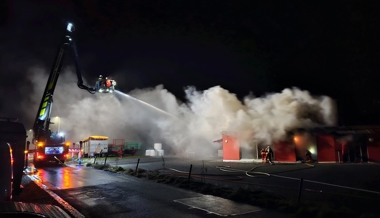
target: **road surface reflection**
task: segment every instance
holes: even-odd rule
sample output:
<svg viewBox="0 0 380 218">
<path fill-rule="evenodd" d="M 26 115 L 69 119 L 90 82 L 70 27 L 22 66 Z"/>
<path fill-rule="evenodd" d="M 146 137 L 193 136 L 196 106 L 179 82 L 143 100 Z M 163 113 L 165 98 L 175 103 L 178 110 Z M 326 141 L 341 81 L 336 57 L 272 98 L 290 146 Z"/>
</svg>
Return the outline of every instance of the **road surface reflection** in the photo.
<svg viewBox="0 0 380 218">
<path fill-rule="evenodd" d="M 83 182 L 78 180 L 78 176 L 79 176 L 85 172 L 79 168 L 77 169 L 71 167 L 63 166 L 52 166 L 50 167 L 38 168 L 36 173 L 34 174 L 36 175 L 40 178 L 45 185 L 49 186 L 50 185 L 54 187 L 48 187 L 51 188 L 62 189 L 66 189 L 80 187 L 83 185 Z"/>
<path fill-rule="evenodd" d="M 103 171 L 101 171 L 83 166 L 79 166 L 73 165 L 66 166 L 60 165 L 62 166 L 46 166 L 41 168 L 37 168 L 36 172 L 33 174 L 39 178 L 45 186 L 46 185 L 49 189 L 68 189 L 81 187 L 86 186 L 91 186 L 110 183 L 112 181 L 118 181 L 121 179 L 114 176 L 104 174 Z"/>
</svg>

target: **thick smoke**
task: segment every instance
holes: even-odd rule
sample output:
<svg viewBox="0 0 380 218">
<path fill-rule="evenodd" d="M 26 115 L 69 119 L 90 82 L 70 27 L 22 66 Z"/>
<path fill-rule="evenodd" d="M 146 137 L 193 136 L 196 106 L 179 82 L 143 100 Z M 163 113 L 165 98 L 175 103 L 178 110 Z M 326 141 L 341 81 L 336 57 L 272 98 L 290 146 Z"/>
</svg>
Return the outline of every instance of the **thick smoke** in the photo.
<svg viewBox="0 0 380 218">
<path fill-rule="evenodd" d="M 213 141 L 220 138 L 223 131 L 234 132 L 244 139 L 269 144 L 273 142 L 286 139 L 287 132 L 299 128 L 310 128 L 318 126 L 330 126 L 335 125 L 335 102 L 330 98 L 325 96 L 316 98 L 310 95 L 307 91 L 303 91 L 296 88 L 284 90 L 280 93 L 272 94 L 260 98 L 248 97 L 242 102 L 233 94 L 219 86 L 212 87 L 204 91 L 198 91 L 193 87 L 185 88 L 188 103 L 181 103 L 175 97 L 161 85 L 154 88 L 133 90 L 128 95 L 120 94 L 97 94 L 93 95 L 76 87 L 76 75 L 69 69 L 65 69 L 59 78 L 54 97 L 52 117 L 59 116 L 60 120 L 53 120 L 52 130 L 57 130 L 57 121 L 60 125 L 60 130 L 67 133 L 67 140 L 76 142 L 92 135 L 108 135 L 112 144 L 112 139 L 124 139 L 128 141 L 139 141 L 144 143 L 143 149 L 153 149 L 153 143 L 162 143 L 166 154 L 168 153 L 182 155 L 187 151 L 216 156 L 221 144 L 213 143 Z M 29 71 L 30 79 L 34 85 L 29 101 L 24 103 L 29 105 L 28 112 L 33 119 L 38 108 L 47 79 L 47 74 L 43 69 L 34 68 Z M 140 101 L 147 102 L 150 106 Z"/>
</svg>

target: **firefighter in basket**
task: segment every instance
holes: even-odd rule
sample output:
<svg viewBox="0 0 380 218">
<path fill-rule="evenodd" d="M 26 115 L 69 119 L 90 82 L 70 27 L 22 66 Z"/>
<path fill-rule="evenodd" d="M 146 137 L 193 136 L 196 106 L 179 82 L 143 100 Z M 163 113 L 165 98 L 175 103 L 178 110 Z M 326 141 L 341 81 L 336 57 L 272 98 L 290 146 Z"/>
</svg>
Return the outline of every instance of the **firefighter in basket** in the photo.
<svg viewBox="0 0 380 218">
<path fill-rule="evenodd" d="M 107 93 L 111 93 L 115 91 L 116 81 L 111 79 L 107 79 L 109 78 L 107 77 L 104 78 L 102 75 L 99 75 L 97 82 L 95 84 L 95 88 L 96 92 Z"/>
</svg>

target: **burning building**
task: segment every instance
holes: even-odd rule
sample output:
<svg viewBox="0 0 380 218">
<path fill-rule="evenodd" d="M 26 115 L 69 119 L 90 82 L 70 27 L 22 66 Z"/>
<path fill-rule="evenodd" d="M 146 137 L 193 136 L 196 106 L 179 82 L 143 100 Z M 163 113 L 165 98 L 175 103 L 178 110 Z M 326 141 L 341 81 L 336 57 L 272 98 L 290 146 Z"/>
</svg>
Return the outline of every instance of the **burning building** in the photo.
<svg viewBox="0 0 380 218">
<path fill-rule="evenodd" d="M 255 142 L 253 137 L 249 137 L 245 134 L 240 134 L 232 132 L 223 132 L 221 141 L 223 150 L 223 161 L 240 161 L 246 159 L 261 159 L 261 155 L 259 151 L 263 148 L 269 145 L 274 151 L 274 161 L 279 163 L 284 162 L 295 162 L 305 160 L 305 153 L 310 151 L 312 159 L 321 163 L 365 162 L 380 162 L 380 126 L 354 126 L 352 127 L 332 127 L 295 130 L 287 133 L 287 140 L 278 141 L 268 144 Z"/>
</svg>

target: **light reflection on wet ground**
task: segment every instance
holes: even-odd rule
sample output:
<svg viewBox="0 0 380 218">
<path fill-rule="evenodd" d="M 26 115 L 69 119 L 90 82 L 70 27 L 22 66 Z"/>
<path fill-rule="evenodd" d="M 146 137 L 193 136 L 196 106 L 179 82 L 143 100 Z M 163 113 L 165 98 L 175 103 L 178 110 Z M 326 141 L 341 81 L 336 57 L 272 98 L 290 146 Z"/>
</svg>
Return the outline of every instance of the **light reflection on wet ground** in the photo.
<svg viewBox="0 0 380 218">
<path fill-rule="evenodd" d="M 37 169 L 33 176 L 40 178 L 47 189 L 51 190 L 87 217 L 187 217 L 195 218 L 200 217 L 220 217 L 215 214 L 228 215 L 237 215 L 234 217 L 251 217 L 254 212 L 257 218 L 268 217 L 265 210 L 247 205 L 236 204 L 228 200 L 220 199 L 216 199 L 205 196 L 201 198 L 203 195 L 165 185 L 160 184 L 138 178 L 125 176 L 94 169 L 93 167 L 78 166 L 74 163 L 69 162 L 68 166 L 60 165 L 47 165 Z M 215 211 L 216 205 L 224 209 L 223 214 L 221 210 Z M 200 210 L 189 210 L 189 208 L 197 208 Z M 273 215 L 269 217 L 277 217 Z"/>
<path fill-rule="evenodd" d="M 43 184 L 47 186 L 50 189 L 68 189 L 77 188 L 85 186 L 89 186 L 105 184 L 109 183 L 111 181 L 117 181 L 121 179 L 110 175 L 106 175 L 95 169 L 91 168 L 86 168 L 85 166 L 67 165 L 69 166 L 61 165 L 47 165 L 38 169 L 34 171 L 34 175 L 41 179 Z M 31 171 L 33 172 L 34 167 L 31 163 Z"/>
</svg>

